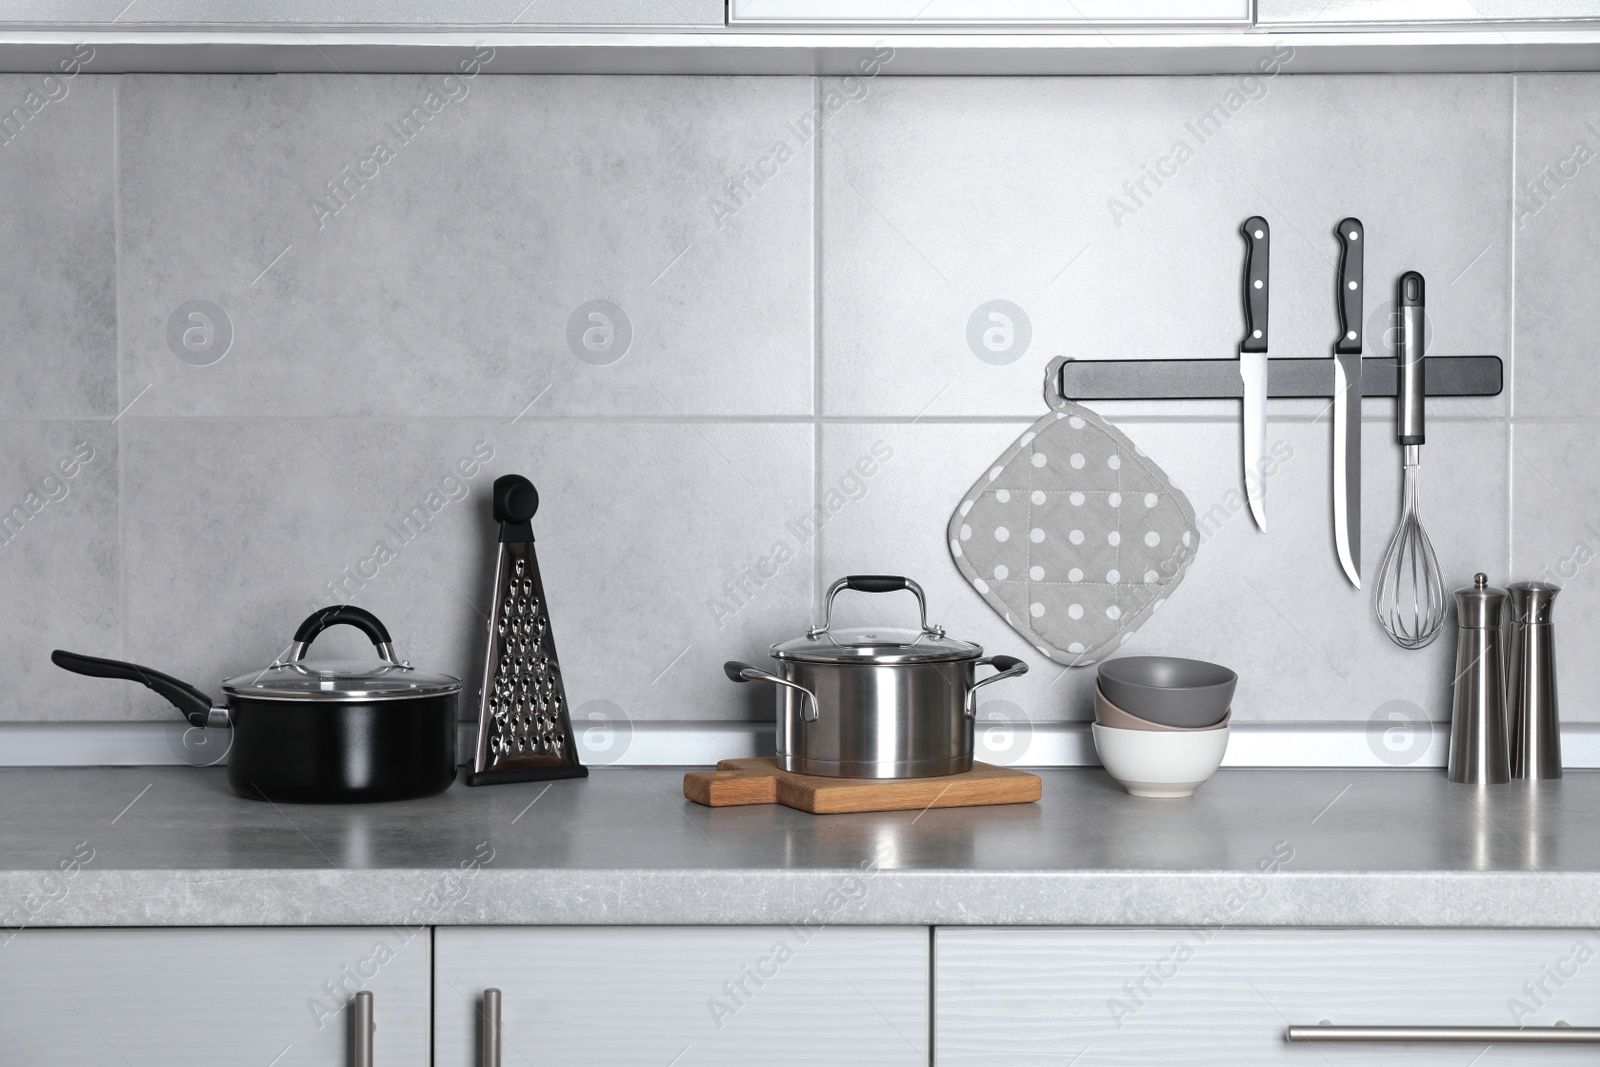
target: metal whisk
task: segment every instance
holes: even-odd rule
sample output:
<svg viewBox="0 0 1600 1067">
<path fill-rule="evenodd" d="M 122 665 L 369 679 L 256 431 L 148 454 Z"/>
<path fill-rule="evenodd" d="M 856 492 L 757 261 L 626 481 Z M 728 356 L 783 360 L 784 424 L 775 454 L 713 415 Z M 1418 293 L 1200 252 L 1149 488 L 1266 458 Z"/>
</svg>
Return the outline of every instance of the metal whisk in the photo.
<svg viewBox="0 0 1600 1067">
<path fill-rule="evenodd" d="M 1375 594 L 1376 616 L 1390 638 L 1404 649 L 1418 649 L 1432 642 L 1442 628 L 1448 609 L 1439 564 L 1419 514 L 1418 495 L 1420 448 L 1424 441 L 1424 341 L 1425 319 L 1424 278 L 1413 270 L 1402 275 L 1399 284 L 1400 329 L 1399 352 L 1400 393 L 1398 406 L 1399 442 L 1404 446 L 1402 504 L 1400 520 L 1383 558 Z"/>
</svg>

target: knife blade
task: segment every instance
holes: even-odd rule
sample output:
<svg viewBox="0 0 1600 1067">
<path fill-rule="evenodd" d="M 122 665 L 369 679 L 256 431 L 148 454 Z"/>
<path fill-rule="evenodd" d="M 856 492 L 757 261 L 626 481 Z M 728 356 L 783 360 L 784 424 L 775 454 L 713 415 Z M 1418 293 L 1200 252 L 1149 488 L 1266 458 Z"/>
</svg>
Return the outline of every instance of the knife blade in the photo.
<svg viewBox="0 0 1600 1067">
<path fill-rule="evenodd" d="M 1244 478 L 1250 510 L 1259 528 L 1266 531 L 1265 504 L 1266 487 L 1262 470 L 1266 447 L 1266 408 L 1267 384 L 1270 228 L 1263 217 L 1253 216 L 1245 221 L 1242 230 L 1246 243 L 1244 293 L 1246 332 L 1240 344 L 1239 367 L 1243 385 L 1243 440 Z"/>
<path fill-rule="evenodd" d="M 1339 271 L 1339 313 L 1341 333 L 1334 347 L 1335 373 L 1333 429 L 1333 468 L 1335 545 L 1341 568 L 1356 589 L 1360 589 L 1361 473 L 1361 447 L 1364 260 L 1364 230 L 1359 218 L 1345 218 L 1336 229 L 1342 250 Z"/>
</svg>

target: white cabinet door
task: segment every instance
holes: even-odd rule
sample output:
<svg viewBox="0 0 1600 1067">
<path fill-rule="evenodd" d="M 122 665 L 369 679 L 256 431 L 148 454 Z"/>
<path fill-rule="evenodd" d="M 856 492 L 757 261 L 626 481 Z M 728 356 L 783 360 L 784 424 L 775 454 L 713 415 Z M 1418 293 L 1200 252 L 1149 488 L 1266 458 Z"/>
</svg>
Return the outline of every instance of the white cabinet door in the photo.
<svg viewBox="0 0 1600 1067">
<path fill-rule="evenodd" d="M 425 1067 L 429 1062 L 430 935 L 428 929 L 150 929 L 24 930 L 0 945 L 0 1063 L 44 1067 L 347 1067 L 350 1019 L 342 1004 L 357 990 L 370 990 L 374 999 L 374 1067 Z"/>
<path fill-rule="evenodd" d="M 1375 28 L 1413 24 L 1421 26 L 1459 24 L 1466 28 L 1475 23 L 1586 19 L 1600 18 L 1600 3 L 1595 0 L 1257 0 L 1256 21 L 1259 26 L 1287 29 L 1347 25 L 1369 25 Z"/>
<path fill-rule="evenodd" d="M 530 30 L 545 27 L 643 28 L 692 26 L 721 28 L 725 23 L 724 0 L 425 0 L 165 0 L 132 4 L 125 0 L 0 0 L 0 24 L 64 25 L 89 29 L 286 28 L 303 30 L 373 28 L 465 28 Z"/>
<path fill-rule="evenodd" d="M 1591 931 L 1066 929 L 940 929 L 935 936 L 935 1044 L 939 1067 L 1063 1065 L 1078 1067 L 1200 1067 L 1383 1065 L 1401 1062 L 1418 1067 L 1465 1067 L 1486 1050 L 1484 1045 L 1348 1045 L 1287 1043 L 1284 1032 L 1290 1024 L 1427 1026 L 1600 1026 L 1600 936 Z M 1597 1046 L 1523 1046 L 1499 1043 L 1479 1066 L 1596 1063 Z"/>
<path fill-rule="evenodd" d="M 501 1053 L 505 1067 L 561 1067 L 751 1065 L 842 1067 L 928 1064 L 928 928 L 665 927 L 441 928 L 436 935 L 435 1009 L 437 1067 L 477 1067 L 478 1008 L 484 988 L 502 990 Z"/>
</svg>

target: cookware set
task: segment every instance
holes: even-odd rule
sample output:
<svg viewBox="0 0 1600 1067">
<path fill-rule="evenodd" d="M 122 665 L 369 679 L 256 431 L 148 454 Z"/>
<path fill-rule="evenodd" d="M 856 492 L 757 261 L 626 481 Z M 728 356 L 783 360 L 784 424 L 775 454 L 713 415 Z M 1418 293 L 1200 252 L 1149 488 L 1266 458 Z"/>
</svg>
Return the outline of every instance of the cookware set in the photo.
<svg viewBox="0 0 1600 1067">
<path fill-rule="evenodd" d="M 300 625 L 284 658 L 222 682 L 226 704 L 215 704 L 203 690 L 150 667 L 59 650 L 51 653 L 55 665 L 79 674 L 140 682 L 173 704 L 197 729 L 232 729 L 226 770 L 230 788 L 241 797 L 277 802 L 332 803 L 399 800 L 429 796 L 445 790 L 456 777 L 460 678 L 421 670 L 397 658 L 389 631 L 373 613 L 346 603 L 317 610 Z M 538 492 L 526 478 L 507 474 L 494 482 L 493 509 L 500 526 L 493 609 L 482 676 L 478 742 L 467 777 L 468 785 L 585 776 L 577 754 L 530 523 L 538 505 Z M 305 655 L 317 636 L 335 624 L 356 627 L 372 641 L 377 659 L 359 661 L 309 660 Z"/>
</svg>

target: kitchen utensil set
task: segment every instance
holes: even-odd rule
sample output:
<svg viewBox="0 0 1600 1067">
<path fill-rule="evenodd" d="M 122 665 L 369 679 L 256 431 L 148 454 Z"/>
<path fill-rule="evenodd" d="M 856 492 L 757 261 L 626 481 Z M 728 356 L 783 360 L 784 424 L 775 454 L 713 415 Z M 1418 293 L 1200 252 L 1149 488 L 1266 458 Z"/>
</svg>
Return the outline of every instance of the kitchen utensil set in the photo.
<svg viewBox="0 0 1600 1067">
<path fill-rule="evenodd" d="M 1341 570 L 1354 587 L 1360 588 L 1361 464 L 1361 398 L 1398 396 L 1405 464 L 1402 525 L 1397 533 L 1394 566 L 1383 569 L 1375 607 L 1385 628 L 1403 648 L 1420 648 L 1436 637 L 1446 609 L 1437 562 L 1419 520 L 1416 488 L 1425 396 L 1480 397 L 1501 393 L 1504 367 L 1498 356 L 1427 356 L 1423 374 L 1423 278 L 1411 271 L 1401 279 L 1399 340 L 1396 357 L 1363 357 L 1364 247 L 1368 239 L 1359 218 L 1344 218 L 1335 231 L 1341 250 L 1337 276 L 1340 331 L 1330 358 L 1269 358 L 1270 226 L 1262 216 L 1251 216 L 1241 228 L 1246 244 L 1244 283 L 1245 336 L 1240 343 L 1237 363 L 1214 359 L 1163 359 L 1065 360 L 1059 365 L 1055 387 L 1064 401 L 1239 398 L 1243 403 L 1242 422 L 1245 493 L 1255 522 L 1265 531 L 1268 461 L 1265 443 L 1267 398 L 1331 398 L 1334 411 L 1333 474 L 1334 548 Z"/>
</svg>

